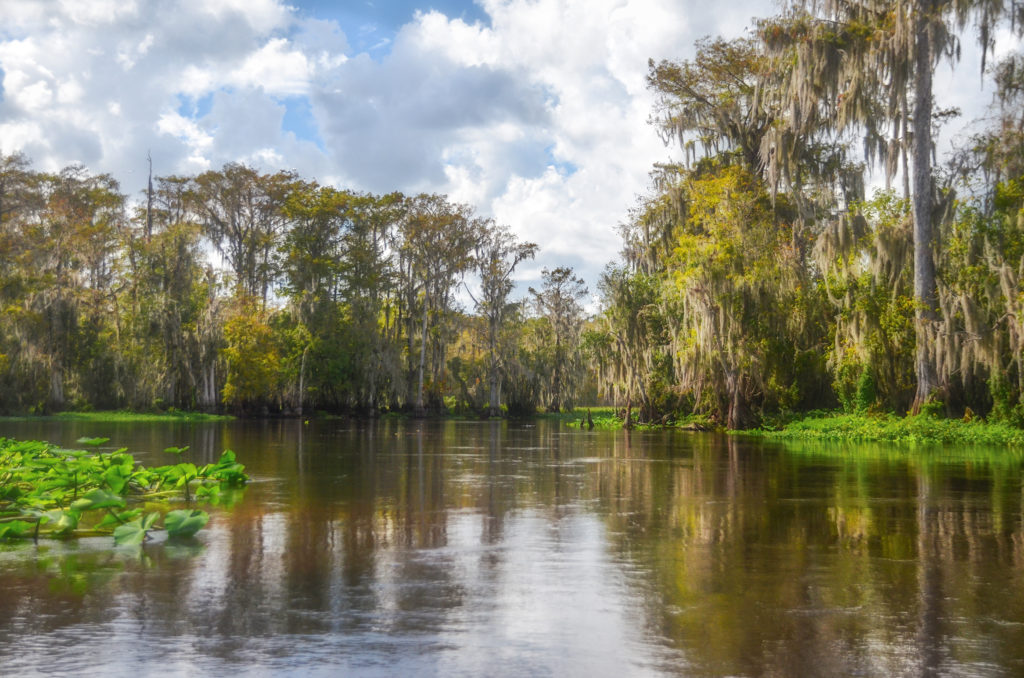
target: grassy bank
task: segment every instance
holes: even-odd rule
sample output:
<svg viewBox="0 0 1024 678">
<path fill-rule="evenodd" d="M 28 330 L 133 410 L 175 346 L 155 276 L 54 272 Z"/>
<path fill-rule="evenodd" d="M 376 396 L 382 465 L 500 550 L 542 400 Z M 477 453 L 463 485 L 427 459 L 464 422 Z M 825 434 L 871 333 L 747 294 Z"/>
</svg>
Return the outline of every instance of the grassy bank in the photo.
<svg viewBox="0 0 1024 678">
<path fill-rule="evenodd" d="M 537 417 L 542 418 L 562 421 L 567 426 L 579 426 L 582 419 L 585 429 L 588 415 L 588 410 L 594 423 L 594 430 L 622 430 L 624 422 L 618 414 L 618 409 L 611 406 L 598 406 L 586 407 L 576 407 L 573 412 L 549 413 L 538 413 Z M 674 429 L 704 431 L 717 430 L 716 426 L 704 415 L 689 415 L 661 423 L 647 424 L 634 423 L 634 430 L 657 430 Z"/>
<path fill-rule="evenodd" d="M 119 411 L 72 412 L 63 412 L 50 415 L 37 415 L 0 417 L 0 421 L 75 421 L 105 423 L 156 422 L 192 422 L 225 421 L 235 418 L 228 415 L 218 415 L 195 412 L 175 411 L 160 413 L 141 413 L 117 410 Z"/>
<path fill-rule="evenodd" d="M 577 427 L 583 422 L 583 428 L 587 429 L 588 410 L 595 429 L 608 430 L 622 429 L 622 421 L 617 417 L 615 408 L 608 406 L 592 406 L 590 407 L 577 407 L 573 411 L 556 413 L 546 412 L 538 412 L 537 418 L 559 421 L 568 426 Z"/>
<path fill-rule="evenodd" d="M 811 416 L 787 424 L 776 430 L 766 430 L 744 431 L 739 434 L 784 440 L 817 440 L 863 442 L 882 442 L 938 444 L 1024 446 L 1024 430 L 1002 424 L 987 423 L 979 419 L 969 421 L 942 418 L 927 414 L 903 417 L 890 414 L 871 415 L 831 413 L 823 416 Z"/>
</svg>

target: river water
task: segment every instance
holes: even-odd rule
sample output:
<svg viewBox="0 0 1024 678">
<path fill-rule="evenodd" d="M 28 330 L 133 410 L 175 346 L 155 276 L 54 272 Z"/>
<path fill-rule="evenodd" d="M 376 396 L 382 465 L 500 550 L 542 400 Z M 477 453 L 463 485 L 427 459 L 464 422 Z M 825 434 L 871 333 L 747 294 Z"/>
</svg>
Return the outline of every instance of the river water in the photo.
<svg viewBox="0 0 1024 678">
<path fill-rule="evenodd" d="M 388 420 L 374 423 L 275 421 L 184 425 L 0 422 L 1 436 L 44 439 L 71 447 L 79 436 L 107 436 L 148 464 L 168 463 L 163 447 L 188 444 L 187 458 L 199 464 L 215 460 L 223 449 L 234 449 L 254 479 L 234 506 L 211 508 L 211 522 L 192 544 L 114 548 L 110 538 L 0 546 L 0 675 L 11 675 L 634 676 L 1024 676 L 1024 510 L 1021 453 L 983 450 L 792 446 L 686 432 L 581 431 L 548 420 L 534 423 Z"/>
</svg>

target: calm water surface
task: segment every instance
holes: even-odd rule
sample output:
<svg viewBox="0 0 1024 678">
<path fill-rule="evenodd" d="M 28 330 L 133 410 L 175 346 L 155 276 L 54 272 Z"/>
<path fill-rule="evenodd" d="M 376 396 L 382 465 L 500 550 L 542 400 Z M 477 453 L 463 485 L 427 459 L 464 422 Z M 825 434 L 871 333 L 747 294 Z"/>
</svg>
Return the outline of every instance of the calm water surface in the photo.
<svg viewBox="0 0 1024 678">
<path fill-rule="evenodd" d="M 104 675 L 692 676 L 1024 676 L 1024 529 L 1020 454 L 929 450 L 912 458 L 897 449 L 789 447 L 704 434 L 583 432 L 551 423 L 381 421 L 375 424 L 282 421 L 187 425 L 0 423 L 0 436 L 46 439 L 69 446 L 82 435 L 106 435 L 147 463 L 167 463 L 164 446 L 189 444 L 191 461 L 206 463 L 230 447 L 254 478 L 235 507 L 212 509 L 213 519 L 194 544 L 115 549 L 108 538 L 0 546 L 0 674 Z"/>
</svg>

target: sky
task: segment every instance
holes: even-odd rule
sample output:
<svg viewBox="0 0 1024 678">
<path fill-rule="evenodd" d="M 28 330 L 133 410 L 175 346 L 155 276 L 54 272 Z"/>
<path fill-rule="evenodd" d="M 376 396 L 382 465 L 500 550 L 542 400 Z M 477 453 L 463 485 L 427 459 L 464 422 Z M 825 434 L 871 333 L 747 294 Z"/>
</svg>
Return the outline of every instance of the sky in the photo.
<svg viewBox="0 0 1024 678">
<path fill-rule="evenodd" d="M 644 85 L 648 60 L 692 58 L 694 41 L 705 35 L 742 36 L 754 17 L 772 15 L 777 5 L 769 0 L 434 0 L 385 2 L 312 0 L 0 0 L 0 153 L 25 152 L 38 170 L 54 171 L 73 163 L 116 176 L 124 192 L 137 197 L 145 186 L 148 152 L 156 175 L 192 174 L 239 161 L 269 172 L 287 168 L 323 184 L 363 191 L 438 192 L 470 205 L 542 248 L 536 260 L 520 266 L 518 278 L 525 285 L 537 285 L 542 267 L 573 266 L 594 291 L 601 270 L 621 249 L 617 228 L 647 189 L 651 165 L 674 157 L 648 122 L 654 98 Z M 978 64 L 969 51 L 956 73 L 940 68 L 936 84 L 945 94 L 939 105 L 960 105 L 970 118 L 992 96 L 978 84 Z"/>
</svg>

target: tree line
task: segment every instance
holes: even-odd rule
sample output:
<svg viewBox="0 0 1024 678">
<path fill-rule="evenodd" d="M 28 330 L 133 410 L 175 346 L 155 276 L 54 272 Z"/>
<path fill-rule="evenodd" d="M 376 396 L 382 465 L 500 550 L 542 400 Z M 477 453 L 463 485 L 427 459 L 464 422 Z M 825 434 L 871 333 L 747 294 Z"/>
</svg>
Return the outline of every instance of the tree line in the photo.
<svg viewBox="0 0 1024 678">
<path fill-rule="evenodd" d="M 998 28 L 1020 36 L 1024 7 L 991 0 L 845 0 L 825 3 L 794 1 L 739 40 L 702 39 L 692 60 L 650 62 L 648 84 L 658 97 L 653 119 L 668 143 L 678 143 L 684 160 L 654 167 L 652 188 L 622 227 L 623 255 L 600 279 L 603 310 L 583 337 L 605 390 L 646 422 L 673 412 L 708 414 L 735 429 L 757 424 L 767 414 L 839 406 L 849 411 L 942 409 L 959 417 L 980 414 L 1024 426 L 1024 286 L 1024 57 L 1019 51 L 988 67 L 995 84 L 994 102 L 984 130 L 959 143 L 953 155 L 935 163 L 934 131 L 958 112 L 937 106 L 931 81 L 938 64 L 960 57 L 960 33 L 977 35 L 983 55 L 989 54 Z M 880 169 L 886 187 L 869 195 L 865 189 L 871 169 Z"/>
<path fill-rule="evenodd" d="M 371 414 L 393 409 L 420 413 L 453 409 L 485 415 L 532 413 L 542 406 L 557 410 L 576 402 L 584 379 L 578 339 L 583 324 L 583 284 L 569 268 L 544 269 L 541 286 L 526 299 L 513 299 L 515 269 L 536 256 L 537 245 L 520 241 L 509 229 L 442 195 L 375 195 L 322 186 L 290 172 L 263 173 L 239 163 L 193 176 L 151 177 L 143 198 L 132 204 L 113 178 L 75 165 L 56 173 L 37 172 L 22 154 L 0 156 L 0 412 L 42 413 L 71 408 L 191 409 L 259 414 L 323 411 Z M 463 308 L 460 289 L 470 294 L 472 309 Z"/>
</svg>

